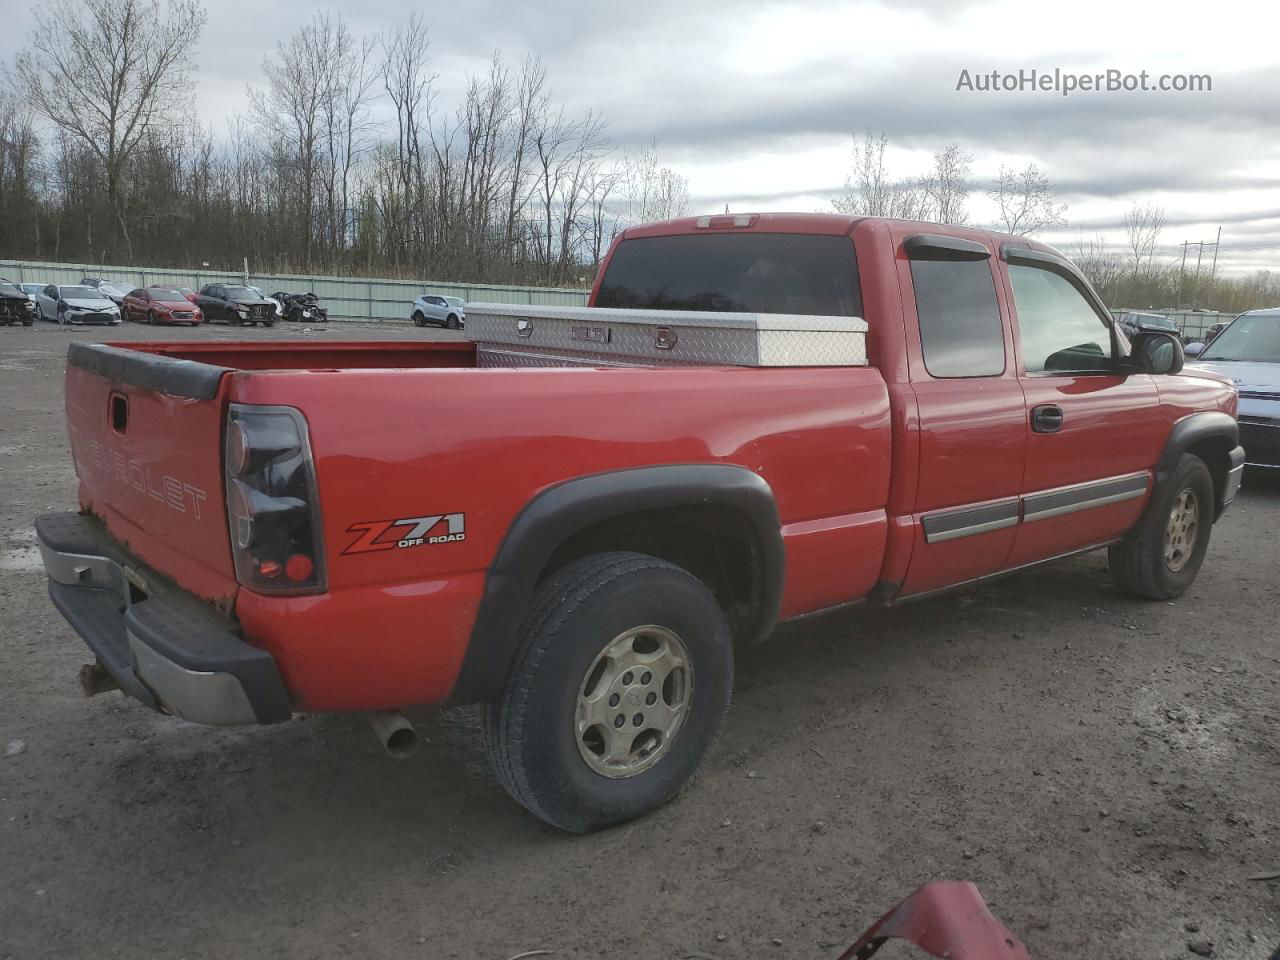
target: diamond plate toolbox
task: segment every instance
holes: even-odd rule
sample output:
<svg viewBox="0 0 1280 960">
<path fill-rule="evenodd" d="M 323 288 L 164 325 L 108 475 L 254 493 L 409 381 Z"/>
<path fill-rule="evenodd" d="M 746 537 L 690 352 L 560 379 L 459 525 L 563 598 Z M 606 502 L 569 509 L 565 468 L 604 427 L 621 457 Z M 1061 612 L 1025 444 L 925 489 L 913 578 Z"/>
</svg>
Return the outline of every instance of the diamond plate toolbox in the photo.
<svg viewBox="0 0 1280 960">
<path fill-rule="evenodd" d="M 513 305 L 489 303 L 466 304 L 466 336 L 477 344 L 478 363 L 482 366 L 558 366 L 565 365 L 642 366 L 741 366 L 764 367 L 818 366 L 866 366 L 866 322 L 860 318 L 824 316 Z"/>
</svg>

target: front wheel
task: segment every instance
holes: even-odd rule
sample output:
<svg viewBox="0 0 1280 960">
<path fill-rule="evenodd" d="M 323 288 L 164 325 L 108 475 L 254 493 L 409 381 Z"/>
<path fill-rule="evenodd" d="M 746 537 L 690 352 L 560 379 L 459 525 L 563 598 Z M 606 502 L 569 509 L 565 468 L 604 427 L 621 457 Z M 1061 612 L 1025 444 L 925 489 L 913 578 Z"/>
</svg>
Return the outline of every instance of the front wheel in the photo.
<svg viewBox="0 0 1280 960">
<path fill-rule="evenodd" d="M 513 798 L 546 822 L 569 832 L 584 833 L 647 814 L 669 801 L 690 779 L 717 733 L 730 702 L 734 665 L 731 635 L 725 615 L 709 589 L 686 570 L 646 554 L 614 552 L 591 555 L 562 568 L 540 586 L 527 613 L 518 654 L 500 700 L 488 709 L 485 721 L 486 748 L 501 783 Z"/>
<path fill-rule="evenodd" d="M 460 328 L 459 320 L 457 316 L 450 314 L 447 318 L 445 325 L 447 329 L 456 330 Z"/>
<path fill-rule="evenodd" d="M 1168 600 L 1182 595 L 1195 580 L 1209 545 L 1215 506 L 1212 476 L 1203 460 L 1193 454 L 1183 454 L 1167 481 L 1156 492 L 1137 528 L 1123 541 L 1108 550 L 1113 581 L 1124 592 L 1147 599 Z"/>
</svg>

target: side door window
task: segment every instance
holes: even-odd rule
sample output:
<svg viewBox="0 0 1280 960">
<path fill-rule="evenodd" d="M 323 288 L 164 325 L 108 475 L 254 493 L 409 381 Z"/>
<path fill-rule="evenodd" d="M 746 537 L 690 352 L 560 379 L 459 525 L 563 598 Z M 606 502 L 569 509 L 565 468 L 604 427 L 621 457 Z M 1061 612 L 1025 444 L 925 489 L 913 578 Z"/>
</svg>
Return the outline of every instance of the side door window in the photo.
<svg viewBox="0 0 1280 960">
<path fill-rule="evenodd" d="M 968 378 L 1000 375 L 1005 369 L 1005 348 L 1003 328 L 988 260 L 913 260 L 910 265 L 915 292 L 924 362 L 929 375 L 935 378 Z"/>
<path fill-rule="evenodd" d="M 1112 372 L 1113 345 L 1111 327 L 1095 310 L 1073 283 L 1060 273 L 1039 267 L 1010 263 L 1008 270 L 1016 304 L 1024 365 L 1027 374 L 1108 374 Z"/>
</svg>

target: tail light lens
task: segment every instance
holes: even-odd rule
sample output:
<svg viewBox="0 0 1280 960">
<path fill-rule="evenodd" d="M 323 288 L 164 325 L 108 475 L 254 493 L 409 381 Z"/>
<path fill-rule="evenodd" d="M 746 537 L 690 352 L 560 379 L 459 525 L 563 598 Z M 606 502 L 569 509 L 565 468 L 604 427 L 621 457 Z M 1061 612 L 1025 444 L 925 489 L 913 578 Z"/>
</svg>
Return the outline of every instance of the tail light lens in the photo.
<svg viewBox="0 0 1280 960">
<path fill-rule="evenodd" d="M 271 593 L 313 593 L 327 588 L 314 465 L 305 419 L 292 407 L 231 404 L 225 438 L 226 504 L 237 580 L 256 591 Z"/>
</svg>

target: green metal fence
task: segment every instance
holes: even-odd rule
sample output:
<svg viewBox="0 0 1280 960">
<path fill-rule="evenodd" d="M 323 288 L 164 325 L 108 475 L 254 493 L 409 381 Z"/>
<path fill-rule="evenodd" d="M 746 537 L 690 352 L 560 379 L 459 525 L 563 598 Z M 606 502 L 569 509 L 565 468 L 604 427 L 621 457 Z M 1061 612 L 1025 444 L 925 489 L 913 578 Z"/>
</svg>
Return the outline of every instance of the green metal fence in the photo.
<svg viewBox="0 0 1280 960">
<path fill-rule="evenodd" d="M 328 309 L 332 320 L 374 322 L 408 319 L 414 298 L 425 293 L 476 301 L 553 306 L 585 306 L 590 291 L 581 289 L 530 287 L 433 281 L 414 281 L 365 278 L 248 273 L 247 284 L 261 288 L 268 295 L 279 290 L 293 293 L 313 291 Z M 126 290 L 149 286 L 185 286 L 196 290 L 211 282 L 246 282 L 245 275 L 219 271 L 129 267 L 0 259 L 0 275 L 16 283 L 75 284 L 85 277 L 100 277 Z"/>
</svg>

